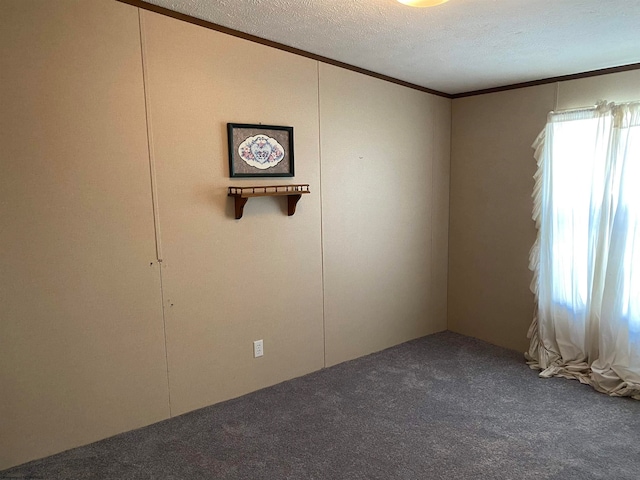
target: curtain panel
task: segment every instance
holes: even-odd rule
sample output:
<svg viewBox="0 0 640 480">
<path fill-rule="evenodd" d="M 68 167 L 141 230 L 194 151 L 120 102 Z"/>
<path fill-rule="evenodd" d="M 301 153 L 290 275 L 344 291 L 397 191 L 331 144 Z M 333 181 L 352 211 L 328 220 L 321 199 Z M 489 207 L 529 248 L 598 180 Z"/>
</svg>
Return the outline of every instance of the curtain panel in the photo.
<svg viewBox="0 0 640 480">
<path fill-rule="evenodd" d="M 536 301 L 533 321 L 529 331 L 530 347 L 525 356 L 531 368 L 540 369 L 542 377 L 557 376 L 576 379 L 610 395 L 640 397 L 640 103 L 615 104 L 603 102 L 592 108 L 550 113 L 545 127 L 533 144 L 538 168 L 535 177 L 533 217 L 538 233 L 530 254 L 530 269 L 534 272 L 531 287 Z"/>
</svg>

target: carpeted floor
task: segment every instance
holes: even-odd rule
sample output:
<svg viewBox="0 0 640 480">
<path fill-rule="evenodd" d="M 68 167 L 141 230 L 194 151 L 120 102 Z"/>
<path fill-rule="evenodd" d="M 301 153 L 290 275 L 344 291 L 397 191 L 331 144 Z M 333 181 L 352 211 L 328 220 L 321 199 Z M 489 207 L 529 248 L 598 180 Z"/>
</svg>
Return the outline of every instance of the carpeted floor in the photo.
<svg viewBox="0 0 640 480">
<path fill-rule="evenodd" d="M 542 380 L 524 364 L 522 355 L 453 333 L 447 332 L 429 336 L 214 406 L 1 472 L 0 478 L 59 479 L 166 479 L 184 480 L 211 479 L 369 479 L 568 479 L 640 479 L 640 401 L 605 396 L 575 381 L 559 379 Z"/>
</svg>

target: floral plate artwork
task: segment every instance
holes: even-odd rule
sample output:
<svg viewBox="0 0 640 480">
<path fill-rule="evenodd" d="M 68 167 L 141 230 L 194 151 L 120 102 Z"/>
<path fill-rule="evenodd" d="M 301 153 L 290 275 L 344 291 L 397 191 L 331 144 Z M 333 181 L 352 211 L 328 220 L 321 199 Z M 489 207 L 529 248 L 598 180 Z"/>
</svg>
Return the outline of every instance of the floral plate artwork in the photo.
<svg viewBox="0 0 640 480">
<path fill-rule="evenodd" d="M 284 158 L 285 154 L 284 148 L 274 139 L 263 134 L 259 134 L 254 136 L 246 138 L 238 147 L 238 153 L 244 162 L 253 167 L 263 170 L 270 168 L 276 165 Z"/>
</svg>

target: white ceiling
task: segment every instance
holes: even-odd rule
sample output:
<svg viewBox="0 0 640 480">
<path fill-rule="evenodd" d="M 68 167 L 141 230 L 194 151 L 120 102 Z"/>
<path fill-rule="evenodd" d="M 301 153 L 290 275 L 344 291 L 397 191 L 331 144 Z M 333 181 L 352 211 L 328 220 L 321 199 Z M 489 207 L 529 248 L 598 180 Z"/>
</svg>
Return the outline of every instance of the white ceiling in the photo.
<svg viewBox="0 0 640 480">
<path fill-rule="evenodd" d="M 451 94 L 466 92 L 640 62 L 640 0 L 456 0 L 431 8 L 411 8 L 391 0 L 146 0 L 151 3 L 220 25 L 418 85 Z"/>
</svg>

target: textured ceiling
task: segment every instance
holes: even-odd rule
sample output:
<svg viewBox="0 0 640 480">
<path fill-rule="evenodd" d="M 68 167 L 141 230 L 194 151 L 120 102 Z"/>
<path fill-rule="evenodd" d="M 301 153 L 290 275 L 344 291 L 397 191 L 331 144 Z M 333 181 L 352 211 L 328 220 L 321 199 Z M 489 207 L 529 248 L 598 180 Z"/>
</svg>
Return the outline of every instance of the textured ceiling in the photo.
<svg viewBox="0 0 640 480">
<path fill-rule="evenodd" d="M 418 85 L 451 94 L 459 93 L 640 62 L 640 0 L 456 0 L 431 8 L 411 8 L 391 0 L 146 0 L 151 3 L 210 22 Z"/>
</svg>

